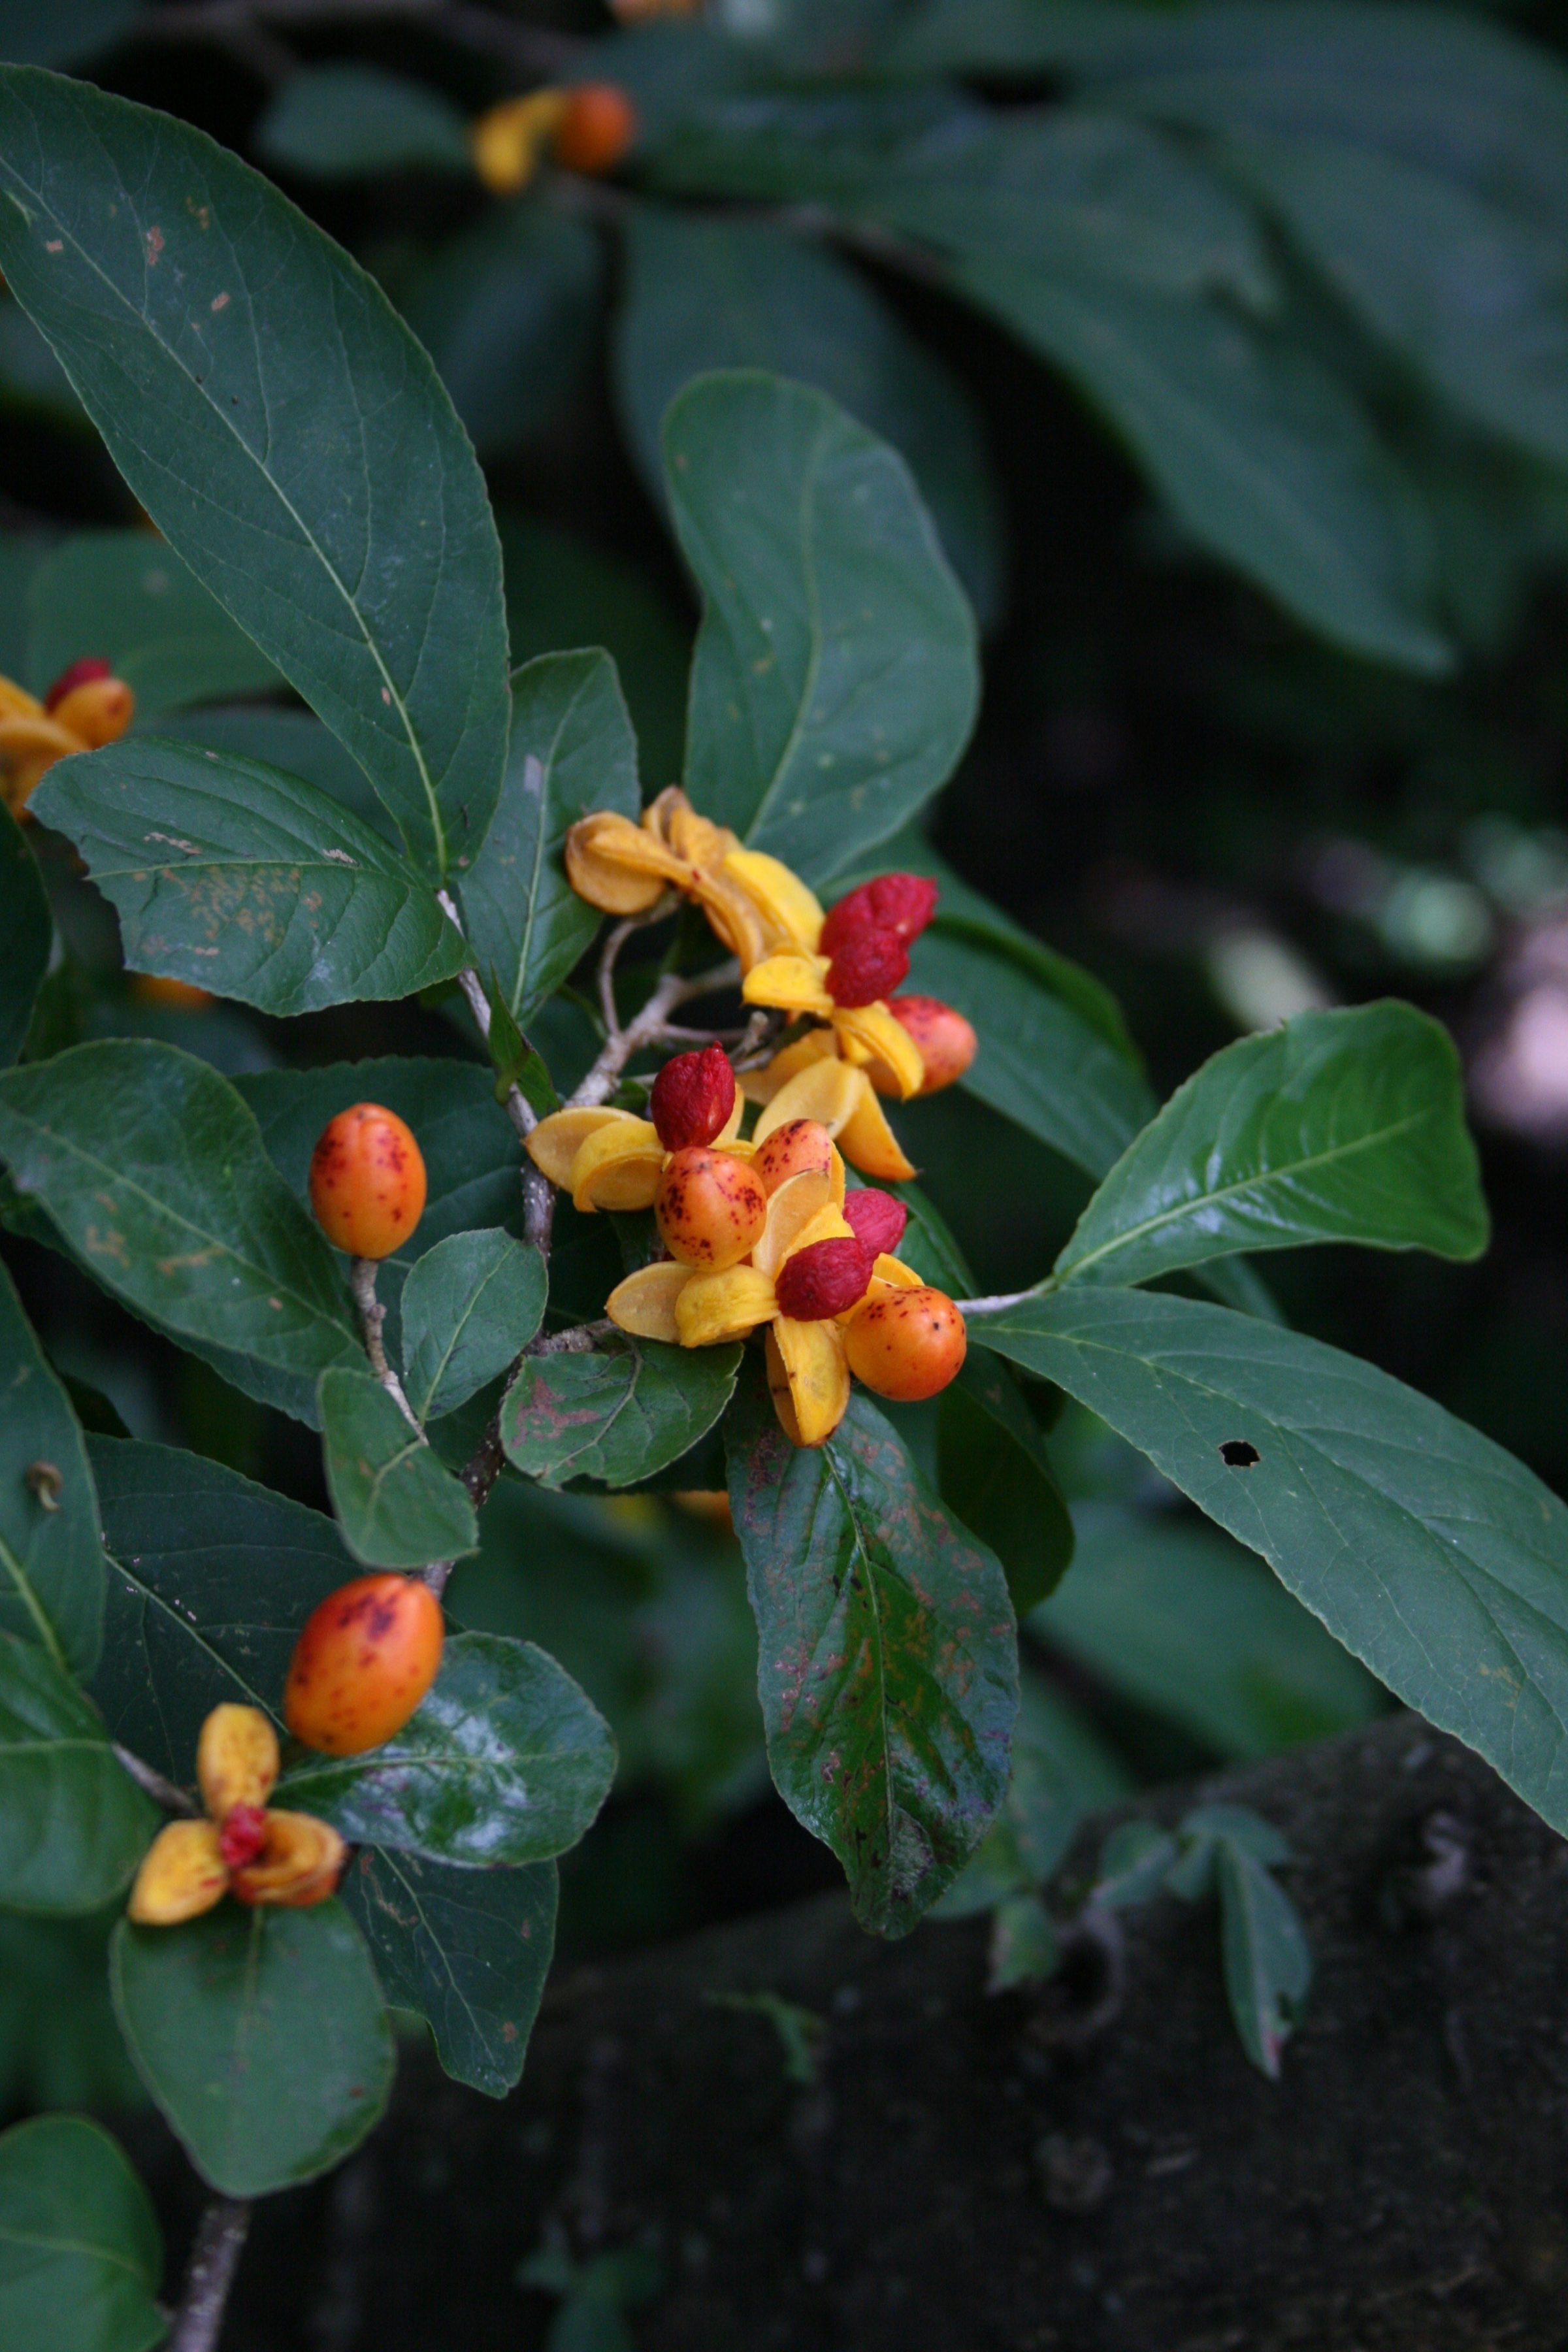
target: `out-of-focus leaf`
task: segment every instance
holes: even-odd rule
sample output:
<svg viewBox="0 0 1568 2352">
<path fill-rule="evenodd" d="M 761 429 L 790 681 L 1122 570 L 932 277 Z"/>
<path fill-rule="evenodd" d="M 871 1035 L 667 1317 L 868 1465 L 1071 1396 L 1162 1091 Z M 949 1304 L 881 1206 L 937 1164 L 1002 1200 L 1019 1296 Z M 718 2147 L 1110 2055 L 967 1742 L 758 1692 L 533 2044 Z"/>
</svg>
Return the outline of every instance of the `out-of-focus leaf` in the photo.
<svg viewBox="0 0 1568 2352">
<path fill-rule="evenodd" d="M 402 1304 L 405 1387 L 416 1414 L 423 1423 L 454 1409 L 504 1370 L 540 1328 L 547 1292 L 547 1276 L 542 1254 L 493 1227 L 450 1236 L 418 1258 L 405 1285 Z"/>
<path fill-rule="evenodd" d="M 1226 1992 L 1233 2019 L 1248 2057 L 1270 2080 L 1279 2078 L 1282 2048 L 1294 2029 L 1311 1979 L 1311 1957 L 1300 1922 L 1289 1899 L 1265 1869 L 1230 1839 L 1219 1841 L 1215 1858 L 1221 1906 L 1223 1958 Z"/>
<path fill-rule="evenodd" d="M 254 144 L 264 161 L 279 170 L 323 179 L 349 179 L 417 166 L 462 173 L 472 168 L 467 118 L 455 101 L 428 85 L 371 63 L 343 61 L 302 67 L 292 74 L 254 126 Z"/>
<path fill-rule="evenodd" d="M 0 59 L 61 69 L 81 64 L 114 44 L 134 25 L 145 0 L 73 0 L 69 10 L 56 10 L 33 0 L 0 0 Z"/>
<path fill-rule="evenodd" d="M 1105 1909 L 1133 1908 L 1163 1890 L 1180 1854 L 1176 1838 L 1152 1823 L 1132 1820 L 1118 1826 L 1105 1842 L 1096 1876 L 1088 1899 L 1093 1905 Z"/>
<path fill-rule="evenodd" d="M 979 1353 L 968 1358 L 958 1377 L 942 1393 L 938 1417 L 940 1486 L 943 1499 L 968 1528 L 994 1551 L 1002 1563 L 1015 1608 L 1021 1615 L 1045 1599 L 1059 1581 L 1073 1555 L 1073 1528 L 1037 1423 L 1010 1377 L 998 1379 L 991 1360 Z"/>
<path fill-rule="evenodd" d="M 139 718 L 236 696 L 274 691 L 281 682 L 273 664 L 198 582 L 172 549 L 142 530 L 79 532 L 62 541 L 35 572 L 29 588 L 28 674 L 39 693 L 85 651 L 107 660 L 135 693 Z"/>
<path fill-rule="evenodd" d="M 558 1353 L 526 1360 L 501 1407 L 502 1444 L 514 1467 L 552 1487 L 583 1476 L 614 1487 L 636 1485 L 680 1457 L 711 1427 L 731 1398 L 742 1353 L 736 1345 L 688 1349 L 637 1339 L 613 1352 Z"/>
<path fill-rule="evenodd" d="M 341 1364 L 322 1374 L 319 1400 L 327 1481 L 343 1539 L 356 1559 L 371 1567 L 416 1567 L 471 1551 L 477 1544 L 477 1523 L 468 1492 L 405 1420 L 395 1401 L 369 1371 Z"/>
<path fill-rule="evenodd" d="M 1019 1714 L 1013 1738 L 1010 1779 L 1004 1807 L 979 1850 L 934 1909 L 937 1918 L 954 1919 L 985 1909 L 1015 1895 L 1044 1887 L 1067 1857 L 1085 1814 L 1127 1796 L 1132 1784 L 1120 1760 L 1068 1701 L 1037 1674 L 1025 1670 L 1021 1676 Z"/>
<path fill-rule="evenodd" d="M 100 2126 L 82 2116 L 50 2114 L 16 2126 L 0 2137 L 0 2333 L 10 2352 L 148 2352 L 166 2336 L 167 2319 L 157 2301 L 164 2256 L 152 2199 L 118 2145 Z"/>
<path fill-rule="evenodd" d="M 5 1412 L 0 1417 L 0 1628 L 42 1646 L 61 1670 L 89 1675 L 99 1656 L 105 1601 L 105 1577 L 97 1499 L 82 1433 L 68 1396 L 39 1347 L 7 1272 L 0 1265 L 0 1371 L 5 1390 Z"/>
<path fill-rule="evenodd" d="M 0 1906 L 15 1910 L 66 1915 L 97 1910 L 124 1889 L 159 1825 L 156 1811 L 116 1759 L 104 1723 L 63 1671 L 43 1652 L 6 1633 L 0 1633 Z"/>
<path fill-rule="evenodd" d="M 997 1906 L 993 1918 L 989 1952 L 987 1990 L 994 1994 L 1042 1980 L 1053 1972 L 1060 1958 L 1058 1936 L 1044 1904 L 1031 1892 L 1008 1895 Z"/>
<path fill-rule="evenodd" d="M 27 1035 L 38 993 L 47 967 L 54 936 L 53 919 L 38 869 L 19 825 L 5 806 L 0 803 L 0 904 L 5 909 L 5 922 L 0 927 L 0 1065 L 14 1063 Z"/>
</svg>

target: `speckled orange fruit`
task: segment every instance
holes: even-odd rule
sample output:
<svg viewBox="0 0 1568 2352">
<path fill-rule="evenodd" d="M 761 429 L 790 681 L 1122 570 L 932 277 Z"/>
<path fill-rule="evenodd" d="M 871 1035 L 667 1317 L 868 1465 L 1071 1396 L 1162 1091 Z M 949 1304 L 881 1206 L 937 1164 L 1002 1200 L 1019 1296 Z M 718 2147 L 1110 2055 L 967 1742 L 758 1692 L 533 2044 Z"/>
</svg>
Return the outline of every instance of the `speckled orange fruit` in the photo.
<svg viewBox="0 0 1568 2352">
<path fill-rule="evenodd" d="M 131 984 L 133 996 L 141 1003 L 180 1011 L 200 1012 L 210 1008 L 216 1001 L 212 993 L 195 984 L 163 975 L 139 973 L 132 976 Z"/>
<path fill-rule="evenodd" d="M 615 84 L 584 84 L 571 90 L 553 136 L 554 159 L 565 169 L 589 174 L 610 172 L 624 159 L 635 142 L 638 128 L 637 110 L 626 91 Z"/>
<path fill-rule="evenodd" d="M 915 1402 L 935 1395 L 951 1382 L 963 1365 L 967 1349 L 964 1318 L 950 1297 L 933 1287 L 922 1286 L 889 1292 L 867 1303 L 845 1328 L 845 1345 L 850 1370 L 867 1387 L 894 1402 Z"/>
<path fill-rule="evenodd" d="M 920 1052 L 925 1071 L 919 1092 L 923 1096 L 944 1088 L 962 1077 L 976 1057 L 977 1035 L 971 1023 L 950 1006 L 931 996 L 912 994 L 888 998 L 888 1008 L 907 1032 Z M 875 1070 L 872 1081 L 879 1092 L 897 1092 L 896 1082 Z"/>
<path fill-rule="evenodd" d="M 299 1638 L 285 1685 L 284 1713 L 290 1732 L 307 1746 L 331 1755 L 355 1755 L 382 1745 L 408 1720 L 437 1677 L 445 1638 L 441 1605 L 420 1580 L 388 1571 L 355 1579 L 334 1592 L 312 1612 Z"/>
<path fill-rule="evenodd" d="M 693 1147 L 670 1154 L 660 1177 L 655 1203 L 657 1222 L 665 1245 L 679 1262 L 710 1271 L 722 1270 L 744 1259 L 763 1233 L 767 1214 L 767 1193 L 752 1167 L 730 1154 L 706 1147 Z"/>
<path fill-rule="evenodd" d="M 399 1248 L 416 1228 L 426 1202 L 426 1179 L 424 1160 L 412 1131 L 399 1117 L 381 1106 L 364 1101 L 339 1113 L 325 1128 L 313 1150 L 310 1171 L 310 1195 L 315 1214 L 331 1242 L 354 1256 L 380 1260 Z"/>
<path fill-rule="evenodd" d="M 771 1133 L 757 1149 L 750 1163 L 770 1196 L 788 1179 L 804 1171 L 831 1174 L 835 1147 L 828 1129 L 814 1119 L 801 1118 L 787 1121 Z"/>
</svg>

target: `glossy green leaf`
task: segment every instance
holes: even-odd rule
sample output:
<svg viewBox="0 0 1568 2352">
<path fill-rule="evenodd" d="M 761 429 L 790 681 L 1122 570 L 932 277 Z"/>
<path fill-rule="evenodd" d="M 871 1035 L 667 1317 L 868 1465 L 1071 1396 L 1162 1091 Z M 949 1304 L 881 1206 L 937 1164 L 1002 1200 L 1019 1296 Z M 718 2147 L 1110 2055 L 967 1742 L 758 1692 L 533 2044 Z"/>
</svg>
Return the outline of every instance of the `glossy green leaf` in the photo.
<svg viewBox="0 0 1568 2352">
<path fill-rule="evenodd" d="M 1296 344 L 1215 304 L 1055 276 L 1009 260 L 971 259 L 957 274 L 960 289 L 1072 378 L 1125 442 L 1192 542 L 1237 569 L 1306 625 L 1345 649 L 1430 675 L 1447 669 L 1452 653 L 1430 617 L 1426 554 L 1413 525 L 1409 490 L 1351 391 Z"/>
<path fill-rule="evenodd" d="M 943 1500 L 964 1525 L 996 1554 L 1003 1567 L 1015 1609 L 1021 1616 L 1054 1591 L 1073 1556 L 1073 1527 L 1037 1423 L 1013 1380 L 984 1354 L 973 1354 L 942 1396 L 938 1418 L 939 1482 Z"/>
<path fill-rule="evenodd" d="M 421 1436 L 410 1427 L 395 1400 L 370 1372 L 344 1366 L 331 1369 L 321 1377 L 320 1409 L 327 1482 L 343 1539 L 356 1559 L 372 1567 L 416 1567 L 473 1550 L 478 1539 L 472 1498 Z"/>
<path fill-rule="evenodd" d="M 1387 1001 L 1358 1008 L 1306 1013 L 1268 1033 L 1243 1038 L 1215 1055 L 1175 1093 L 1105 1178 L 1056 1264 L 1061 1283 L 1135 1284 L 1236 1252 L 1333 1241 L 1470 1258 L 1485 1248 L 1489 1234 L 1475 1149 L 1465 1126 L 1464 1083 L 1458 1055 L 1446 1030 L 1407 1004 Z"/>
<path fill-rule="evenodd" d="M 1221 1909 L 1222 1948 L 1226 1988 L 1233 2020 L 1250 2061 L 1270 2079 L 1279 2079 L 1282 2047 L 1295 2028 L 1311 1979 L 1311 1956 L 1300 1922 L 1291 1904 L 1267 1870 L 1231 1840 L 1219 1841 L 1215 1859 Z"/>
<path fill-rule="evenodd" d="M 1031 1629 L 1110 1686 L 1229 1759 L 1249 1759 L 1351 1729 L 1376 1717 L 1387 1703 L 1375 1680 L 1249 1553 L 1200 1521 L 1096 1502 L 1076 1505 L 1077 1546 L 1072 1572 L 1031 1621 Z"/>
<path fill-rule="evenodd" d="M 370 278 L 259 176 L 194 128 L 84 85 L 14 67 L 0 73 L 0 262 L 10 288 L 45 333 L 130 485 L 178 554 L 353 752 L 384 798 L 426 870 L 439 875 L 478 845 L 494 803 L 506 747 L 506 658 L 498 541 L 475 457 L 428 361 Z"/>
<path fill-rule="evenodd" d="M 600 337 L 605 253 L 604 242 L 588 223 L 527 198 L 489 207 L 468 228 L 442 245 L 400 290 L 399 308 L 435 362 L 455 405 L 481 456 L 500 455 L 542 433 L 574 398 Z M 565 631 L 550 638 L 550 647 L 600 641 Z"/>
<path fill-rule="evenodd" d="M 6 915 L 0 931 L 0 1066 L 16 1061 L 27 1034 L 38 992 L 47 968 L 54 935 L 52 914 L 33 855 L 15 817 L 0 803 L 0 902 Z"/>
<path fill-rule="evenodd" d="M 521 1244 L 500 1229 L 483 1229 L 449 1237 L 422 1255 L 410 1274 L 402 1299 L 404 1381 L 410 1402 L 422 1423 L 454 1409 L 504 1370 L 538 1330 L 549 1286 L 544 1262 L 538 1250 Z"/>
<path fill-rule="evenodd" d="M 570 825 L 595 810 L 616 810 L 634 819 L 639 811 L 637 743 L 612 659 L 601 651 L 547 655 L 524 666 L 513 678 L 513 719 L 507 769 L 494 818 L 460 888 L 463 913 L 477 966 L 496 986 L 517 1020 L 561 984 L 594 938 L 602 918 L 570 888 L 563 864 L 563 845 Z"/>
<path fill-rule="evenodd" d="M 396 825 L 367 778 L 338 739 L 318 719 L 301 709 L 268 704 L 244 704 L 163 716 L 157 731 L 174 740 L 198 743 L 226 757 L 258 761 L 314 785 L 374 831 L 395 850 L 403 847 Z"/>
<path fill-rule="evenodd" d="M 379 835 L 310 783 L 260 762 L 154 737 L 137 737 L 55 765 L 33 795 L 38 819 L 71 840 L 119 914 L 128 965 L 195 983 L 276 1015 L 300 1014 L 344 1002 L 405 997 L 455 975 L 467 960 L 464 942 L 438 904 L 436 891 Z"/>
<path fill-rule="evenodd" d="M 898 829 L 948 780 L 969 738 L 978 698 L 974 625 L 902 459 L 822 394 L 760 373 L 739 371 L 702 377 L 681 392 L 665 420 L 666 462 L 677 535 L 704 597 L 704 618 L 691 672 L 686 785 L 704 813 L 818 883 Z"/>
<path fill-rule="evenodd" d="M 74 1685 L 45 1653 L 8 1634 L 0 1633 L 0 1906 L 59 1915 L 96 1911 L 127 1885 L 160 1823 L 156 1811 L 116 1759 L 104 1723 Z"/>
<path fill-rule="evenodd" d="M 935 1907 L 934 1916 L 951 1920 L 972 1915 L 1025 1891 L 1044 1887 L 1066 1859 L 1086 1814 L 1129 1795 L 1132 1784 L 1118 1758 L 1068 1701 L 1039 1675 L 1026 1668 L 1021 1675 L 1019 1714 L 1013 1736 L 1010 1775 L 1005 1804 L 979 1849 Z"/>
<path fill-rule="evenodd" d="M 348 179 L 421 166 L 465 173 L 473 168 L 466 117 L 453 100 L 430 86 L 374 64 L 346 61 L 306 66 L 292 73 L 258 121 L 253 135 L 257 150 L 268 163 L 285 172 L 325 179 Z"/>
<path fill-rule="evenodd" d="M 312 1757 L 286 1774 L 279 1797 L 332 1822 L 349 1840 L 480 1870 L 548 1861 L 580 1841 L 607 1796 L 616 1767 L 615 1743 L 602 1716 L 557 1662 L 532 1643 L 474 1632 L 448 1638 L 437 1682 L 404 1728 L 376 1749 L 354 1758 Z"/>
<path fill-rule="evenodd" d="M 1286 1585 L 1400 1697 L 1476 1749 L 1553 1826 L 1568 1827 L 1564 1730 L 1568 1724 L 1568 1509 L 1522 1465 L 1438 1407 L 1371 1366 L 1289 1330 L 1183 1297 L 1084 1286 L 969 1320 L 970 1344 L 994 1348 L 1078 1396 L 1220 1524 L 1268 1559 Z"/>
<path fill-rule="evenodd" d="M 756 221 L 641 206 L 630 217 L 626 239 L 627 284 L 616 344 L 616 383 L 623 428 L 646 485 L 657 499 L 665 495 L 660 430 L 669 402 L 692 377 L 718 368 L 760 368 L 817 387 L 905 457 L 951 562 L 983 622 L 994 615 L 1000 596 L 1002 553 L 997 495 L 979 423 L 963 389 L 850 267 L 820 244 Z"/>
<path fill-rule="evenodd" d="M 0 1376 L 5 1408 L 0 1418 L 0 1628 L 42 1645 L 60 1668 L 88 1675 L 99 1656 L 105 1602 L 105 1578 L 98 1507 L 82 1433 L 66 1391 L 43 1354 L 4 1265 L 0 1267 Z"/>
<path fill-rule="evenodd" d="M 46 1211 L 90 1274 L 125 1304 L 226 1368 L 243 1386 L 250 1365 L 269 1378 L 267 1390 L 303 1418 L 314 1419 L 316 1379 L 322 1368 L 360 1353 L 334 1254 L 268 1161 L 255 1121 L 232 1087 L 206 1066 L 167 1046 L 132 1039 L 79 1045 L 52 1061 L 0 1074 L 0 1148 L 19 1192 Z"/>
<path fill-rule="evenodd" d="M 166 1446 L 94 1437 L 89 1450 L 102 1507 L 110 1573 L 103 1652 L 89 1688 L 114 1738 L 179 1786 L 192 1786 L 200 1727 L 212 1707 L 226 1701 L 256 1706 L 279 1721 L 284 1682 L 297 1636 L 314 1607 L 357 1572 L 333 1521 L 204 1457 Z"/>
<path fill-rule="evenodd" d="M 40 564 L 29 585 L 28 672 L 40 693 L 88 647 L 134 688 L 139 718 L 231 697 L 275 690 L 280 682 L 277 669 L 192 574 L 169 546 L 142 530 L 79 532 L 63 541 Z"/>
<path fill-rule="evenodd" d="M 449 2076 L 492 2097 L 503 2097 L 520 2080 L 553 1950 L 559 1879 L 553 1862 L 515 1869 L 474 1870 L 438 1864 L 412 1855 L 366 1848 L 355 1855 L 342 1886 L 342 1898 L 365 1936 L 384 1992 L 391 2005 L 422 2015 L 429 2025 L 441 2064 Z"/>
<path fill-rule="evenodd" d="M 181 1927 L 143 1928 L 122 1920 L 110 1943 L 110 1979 L 116 2011 L 138 2073 L 196 2167 L 212 2187 L 236 2198 L 264 2195 L 314 2177 L 340 2162 L 377 2123 L 391 2090 L 395 2057 L 383 2000 L 363 1938 L 338 1900 L 302 1909 L 241 1906 L 231 1901 Z"/>
<path fill-rule="evenodd" d="M 161 2234 L 150 2195 L 116 2142 L 100 2126 L 80 2116 L 48 2115 L 17 2125 L 0 2137 L 0 2336 L 10 2352 L 150 2352 L 166 2335 L 167 2320 L 158 2303 L 163 2261 Z"/>
<path fill-rule="evenodd" d="M 1532 221 L 1521 220 L 1436 173 L 1341 142 L 1250 139 L 1226 142 L 1225 158 L 1278 217 L 1305 258 L 1321 273 L 1368 329 L 1471 419 L 1553 466 L 1568 462 L 1568 245 Z"/>
<path fill-rule="evenodd" d="M 500 1433 L 509 1459 L 523 1475 L 557 1487 L 574 1478 L 589 1478 L 615 1487 L 637 1484 L 679 1458 L 712 1426 L 731 1398 L 741 1358 L 740 1347 L 723 1346 L 689 1349 L 634 1339 L 610 1352 L 559 1353 L 526 1360 L 502 1405 Z"/>
<path fill-rule="evenodd" d="M 1091 1025 L 1075 1001 L 1052 984 L 1052 976 L 1002 937 L 984 931 L 965 919 L 940 917 L 916 945 L 909 987 L 938 996 L 970 1019 L 979 1038 L 979 1053 L 963 1082 L 964 1087 L 1093 1176 L 1103 1175 L 1153 1112 L 1154 1098 L 1136 1068 L 1100 1025 Z"/>
<path fill-rule="evenodd" d="M 1018 1701 L 1015 1623 L 999 1563 L 972 1540 L 929 1491 L 890 1425 L 858 1393 L 837 1432 L 822 1448 L 798 1449 L 782 1433 L 762 1380 L 750 1380 L 729 1423 L 731 1499 L 760 1634 L 759 1686 L 773 1777 L 785 1801 L 805 1827 L 830 1845 L 845 1868 L 857 1916 L 871 1931 L 896 1936 L 911 1930 L 977 1848 L 1006 1790 L 1008 1742 Z"/>
</svg>

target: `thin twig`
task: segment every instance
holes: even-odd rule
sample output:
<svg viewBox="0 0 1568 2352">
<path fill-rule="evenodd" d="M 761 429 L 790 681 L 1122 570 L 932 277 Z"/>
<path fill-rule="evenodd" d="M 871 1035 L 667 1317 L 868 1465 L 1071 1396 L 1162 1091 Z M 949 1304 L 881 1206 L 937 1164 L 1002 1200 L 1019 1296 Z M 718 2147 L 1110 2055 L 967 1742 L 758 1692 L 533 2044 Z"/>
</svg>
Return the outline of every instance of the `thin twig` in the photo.
<svg viewBox="0 0 1568 2352">
<path fill-rule="evenodd" d="M 958 1310 L 966 1317 L 982 1316 L 999 1312 L 1031 1298 L 1043 1297 L 1057 1285 L 1048 1281 L 1016 1293 L 993 1295 L 979 1298 L 955 1301 Z"/>
<path fill-rule="evenodd" d="M 249 2227 L 252 2210 L 250 2201 L 216 2196 L 205 2206 L 199 2222 L 181 2300 L 166 2352 L 215 2352 L 221 2332 L 226 2303 Z"/>
<path fill-rule="evenodd" d="M 378 1261 L 356 1256 L 351 1264 L 351 1287 L 361 1319 L 366 1352 L 376 1380 L 395 1402 L 410 1428 L 424 1442 L 423 1429 L 408 1401 L 396 1370 L 391 1366 L 385 1352 L 383 1333 L 386 1309 L 376 1296 Z"/>
<path fill-rule="evenodd" d="M 589 1352 L 600 1339 L 610 1336 L 618 1328 L 609 1318 L 601 1318 L 594 1322 L 538 1337 L 523 1352 L 527 1360 L 562 1352 Z"/>
<path fill-rule="evenodd" d="M 503 1105 L 525 1150 L 521 1176 L 525 1241 L 548 1256 L 552 1240 L 554 1208 L 554 1191 L 526 1153 L 527 1139 L 540 1121 L 515 1081 L 510 1087 Z M 489 1045 L 493 1013 L 481 980 L 473 967 L 466 967 L 458 973 L 458 981 L 484 1043 Z M 438 902 L 459 934 L 463 928 L 458 908 L 445 888 L 437 893 Z"/>
<path fill-rule="evenodd" d="M 637 1014 L 624 1029 L 614 1028 L 594 1066 L 571 1097 L 569 1108 L 588 1107 L 603 1103 L 614 1090 L 628 1062 L 646 1046 L 658 1043 L 666 1032 L 667 1016 L 683 1003 L 733 985 L 739 977 L 739 964 L 731 961 L 689 979 L 672 973 L 666 974 Z"/>
<path fill-rule="evenodd" d="M 113 1753 L 125 1770 L 150 1797 L 166 1811 L 188 1817 L 196 1816 L 200 1809 L 191 1796 L 117 1741 L 113 1746 Z"/>
</svg>

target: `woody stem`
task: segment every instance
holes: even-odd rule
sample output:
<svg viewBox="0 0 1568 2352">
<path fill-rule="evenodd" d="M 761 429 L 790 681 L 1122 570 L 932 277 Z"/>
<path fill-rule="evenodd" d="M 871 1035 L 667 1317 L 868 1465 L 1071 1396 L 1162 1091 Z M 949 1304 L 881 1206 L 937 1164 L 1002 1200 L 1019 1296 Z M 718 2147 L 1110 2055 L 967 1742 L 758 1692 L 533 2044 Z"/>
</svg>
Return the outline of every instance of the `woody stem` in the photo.
<svg viewBox="0 0 1568 2352">
<path fill-rule="evenodd" d="M 351 1265 L 351 1287 L 361 1319 L 365 1349 L 374 1376 L 398 1407 L 411 1429 L 423 1439 L 421 1426 L 409 1403 L 400 1380 L 386 1356 L 383 1337 L 385 1311 L 376 1294 L 378 1262 L 356 1256 Z"/>
<path fill-rule="evenodd" d="M 682 1004 L 732 985 L 739 977 L 739 965 L 731 961 L 689 979 L 674 973 L 666 974 L 637 1014 L 623 1028 L 613 1026 L 598 1058 L 569 1100 L 573 1108 L 605 1103 L 628 1063 L 643 1047 L 658 1043 L 666 1033 L 668 1015 Z"/>
<path fill-rule="evenodd" d="M 249 2201 L 216 2196 L 205 2208 L 199 2222 L 180 2305 L 168 2342 L 167 2352 L 214 2352 L 220 2336 L 226 2303 L 248 2231 L 252 2210 Z"/>
</svg>

